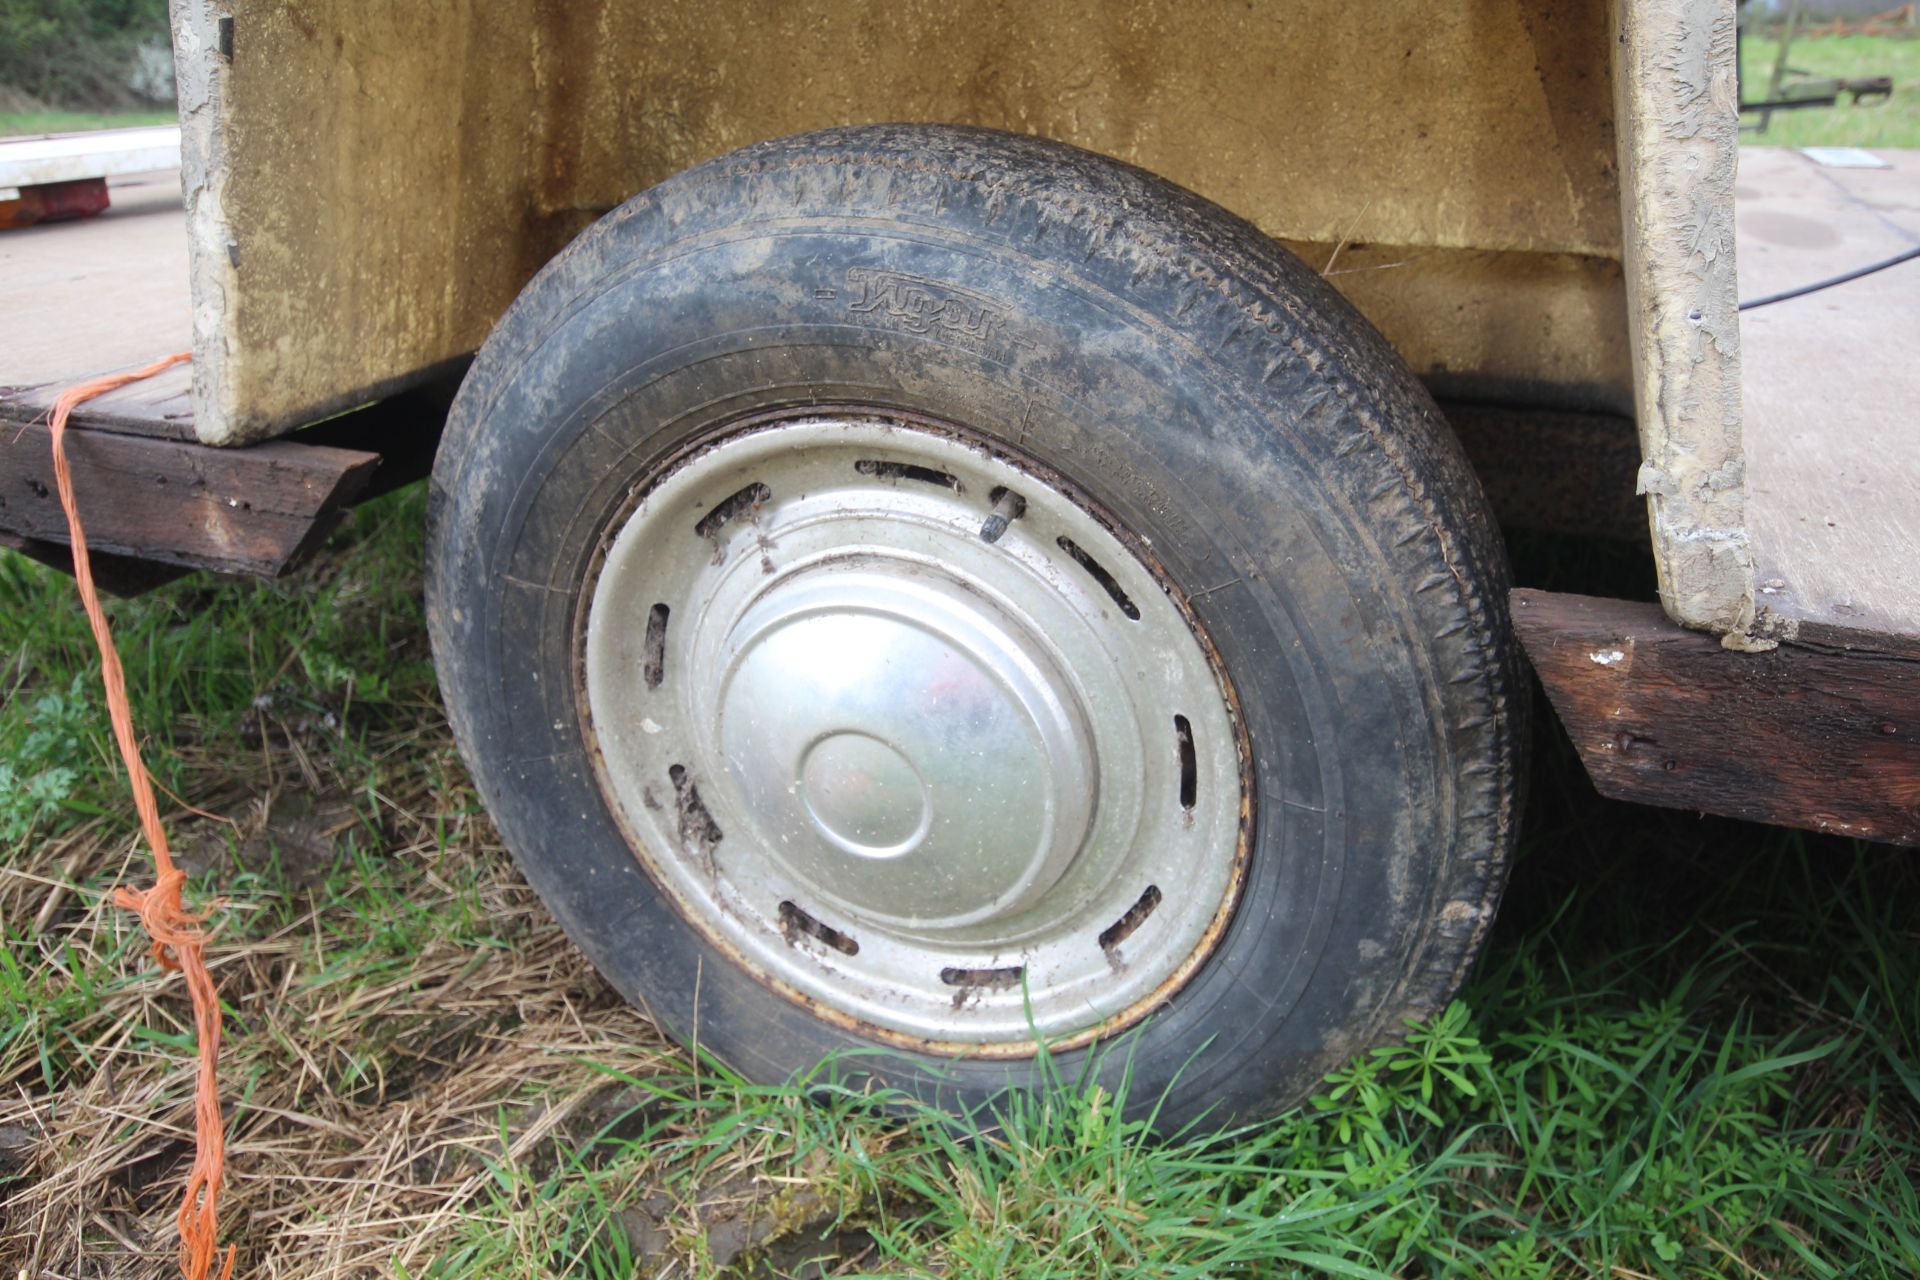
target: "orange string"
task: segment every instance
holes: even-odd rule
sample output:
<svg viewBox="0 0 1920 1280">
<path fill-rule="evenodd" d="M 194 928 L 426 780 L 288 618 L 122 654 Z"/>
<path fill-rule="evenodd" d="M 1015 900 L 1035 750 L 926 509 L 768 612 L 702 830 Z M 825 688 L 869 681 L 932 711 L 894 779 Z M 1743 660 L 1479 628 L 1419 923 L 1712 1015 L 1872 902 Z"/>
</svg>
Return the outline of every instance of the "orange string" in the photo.
<svg viewBox="0 0 1920 1280">
<path fill-rule="evenodd" d="M 134 372 L 105 376 L 67 388 L 54 400 L 49 425 L 55 479 L 68 523 L 74 571 L 83 605 L 101 655 L 103 684 L 114 735 L 127 770 L 142 830 L 153 852 L 156 880 L 150 889 L 115 888 L 115 903 L 138 913 L 153 942 L 152 954 L 161 967 L 182 972 L 191 997 L 199 1053 L 195 1102 L 195 1156 L 177 1217 L 180 1240 L 180 1267 L 185 1280 L 207 1280 L 217 1252 L 217 1204 L 224 1173 L 224 1131 L 216 1080 L 221 1013 L 215 988 L 202 954 L 207 935 L 199 928 L 205 918 L 184 908 L 181 896 L 186 877 L 171 858 L 150 778 L 140 755 L 122 668 L 96 588 L 64 446 L 64 434 L 71 411 L 80 403 L 188 360 L 189 353 L 178 353 Z M 235 1261 L 235 1248 L 229 1245 L 221 1280 L 230 1280 Z"/>
</svg>

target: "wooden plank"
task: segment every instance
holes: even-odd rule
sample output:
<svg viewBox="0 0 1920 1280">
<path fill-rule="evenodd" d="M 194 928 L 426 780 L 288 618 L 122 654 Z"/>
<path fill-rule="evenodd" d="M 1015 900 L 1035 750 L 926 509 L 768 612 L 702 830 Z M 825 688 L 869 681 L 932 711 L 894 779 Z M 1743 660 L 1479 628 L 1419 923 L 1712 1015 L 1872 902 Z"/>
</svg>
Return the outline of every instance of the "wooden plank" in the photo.
<svg viewBox="0 0 1920 1280">
<path fill-rule="evenodd" d="M 1920 400 L 1920 262 L 1912 262 L 1828 290 L 1742 313 L 1749 493 L 1747 511 L 1762 622 L 1772 633 L 1830 643 L 1879 643 L 1900 635 L 1920 646 L 1920 448 L 1916 448 L 1915 417 Z M 1920 150 L 1877 150 L 1889 169 L 1827 169 L 1795 151 L 1750 148 L 1743 151 L 1740 179 L 1739 272 L 1743 297 L 1755 297 L 1825 279 L 1920 245 Z"/>
<path fill-rule="evenodd" d="M 120 388 L 80 405 L 71 417 L 73 426 L 186 441 L 192 438 L 191 376 L 190 365 L 181 363 L 153 377 Z M 67 387 L 108 373 L 125 371 L 123 366 L 78 370 L 61 381 L 16 388 L 0 388 L 0 423 L 22 424 L 45 421 L 58 394 Z M 165 352 L 137 362 L 134 367 L 151 363 Z"/>
<path fill-rule="evenodd" d="M 179 566 L 274 576 L 289 569 L 325 535 L 381 462 L 378 454 L 362 451 L 281 441 L 234 450 L 84 429 L 72 429 L 66 438 L 77 500 L 92 548 Z M 67 526 L 54 484 L 48 430 L 42 425 L 0 425 L 0 531 L 43 542 L 66 543 Z"/>
<path fill-rule="evenodd" d="M 1836 653 L 1786 644 L 1765 653 L 1736 652 L 1667 620 L 1657 605 L 1521 590 L 1512 596 L 1514 626 L 1598 789 L 1614 798 L 1920 846 L 1920 659 L 1888 654 Z"/>
</svg>

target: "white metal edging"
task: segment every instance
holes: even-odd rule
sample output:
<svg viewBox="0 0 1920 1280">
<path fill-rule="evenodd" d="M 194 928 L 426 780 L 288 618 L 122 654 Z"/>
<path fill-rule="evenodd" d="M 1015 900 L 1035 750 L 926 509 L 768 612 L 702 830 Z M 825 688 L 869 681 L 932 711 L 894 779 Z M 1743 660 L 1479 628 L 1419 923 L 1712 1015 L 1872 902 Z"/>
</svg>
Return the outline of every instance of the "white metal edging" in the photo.
<svg viewBox="0 0 1920 1280">
<path fill-rule="evenodd" d="M 177 125 L 170 125 L 0 140 L 0 187 L 21 187 L 171 169 L 180 166 L 181 132 Z"/>
</svg>

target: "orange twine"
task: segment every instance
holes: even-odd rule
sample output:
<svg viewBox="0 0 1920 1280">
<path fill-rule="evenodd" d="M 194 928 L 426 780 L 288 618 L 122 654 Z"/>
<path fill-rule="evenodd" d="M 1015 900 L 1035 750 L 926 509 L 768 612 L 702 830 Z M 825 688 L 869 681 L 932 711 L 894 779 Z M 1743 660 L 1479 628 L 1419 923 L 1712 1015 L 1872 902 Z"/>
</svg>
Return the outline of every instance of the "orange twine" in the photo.
<svg viewBox="0 0 1920 1280">
<path fill-rule="evenodd" d="M 221 1013 L 215 988 L 202 954 L 207 935 L 198 927 L 205 918 L 184 908 L 181 896 L 186 876 L 171 859 L 152 784 L 140 754 L 122 668 L 95 585 L 64 446 L 67 419 L 78 404 L 188 360 L 191 353 L 178 353 L 134 372 L 105 376 L 67 388 L 54 401 L 49 423 L 55 478 L 69 528 L 73 566 L 83 605 L 101 655 L 103 684 L 114 735 L 128 774 L 142 830 L 153 852 L 156 880 L 150 889 L 115 888 L 114 902 L 137 913 L 153 940 L 152 955 L 163 968 L 182 972 L 191 996 L 198 1049 L 198 1067 L 195 1100 L 195 1156 L 177 1217 L 180 1239 L 180 1268 L 187 1280 L 207 1280 L 217 1252 L 217 1204 L 224 1173 L 224 1132 L 216 1080 Z M 232 1277 L 236 1249 L 229 1245 L 221 1280 Z"/>
</svg>

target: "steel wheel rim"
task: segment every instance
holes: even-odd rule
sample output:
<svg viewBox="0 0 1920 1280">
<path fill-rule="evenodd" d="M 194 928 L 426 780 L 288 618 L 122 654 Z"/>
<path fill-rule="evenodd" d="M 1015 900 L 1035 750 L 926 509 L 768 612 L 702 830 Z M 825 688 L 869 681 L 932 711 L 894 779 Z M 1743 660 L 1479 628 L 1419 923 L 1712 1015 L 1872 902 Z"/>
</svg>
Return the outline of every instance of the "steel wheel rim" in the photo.
<svg viewBox="0 0 1920 1280">
<path fill-rule="evenodd" d="M 757 977 L 824 1018 L 883 1040 L 935 1052 L 1012 1057 L 1110 1034 L 1150 1012 L 1193 976 L 1224 928 L 1243 878 L 1252 814 L 1248 753 L 1228 682 L 1201 627 L 1150 559 L 1081 495 L 1031 462 L 945 424 L 851 410 L 755 422 L 717 433 L 659 466 L 604 536 L 579 623 L 581 703 L 600 785 L 639 859 L 693 927 Z"/>
</svg>

